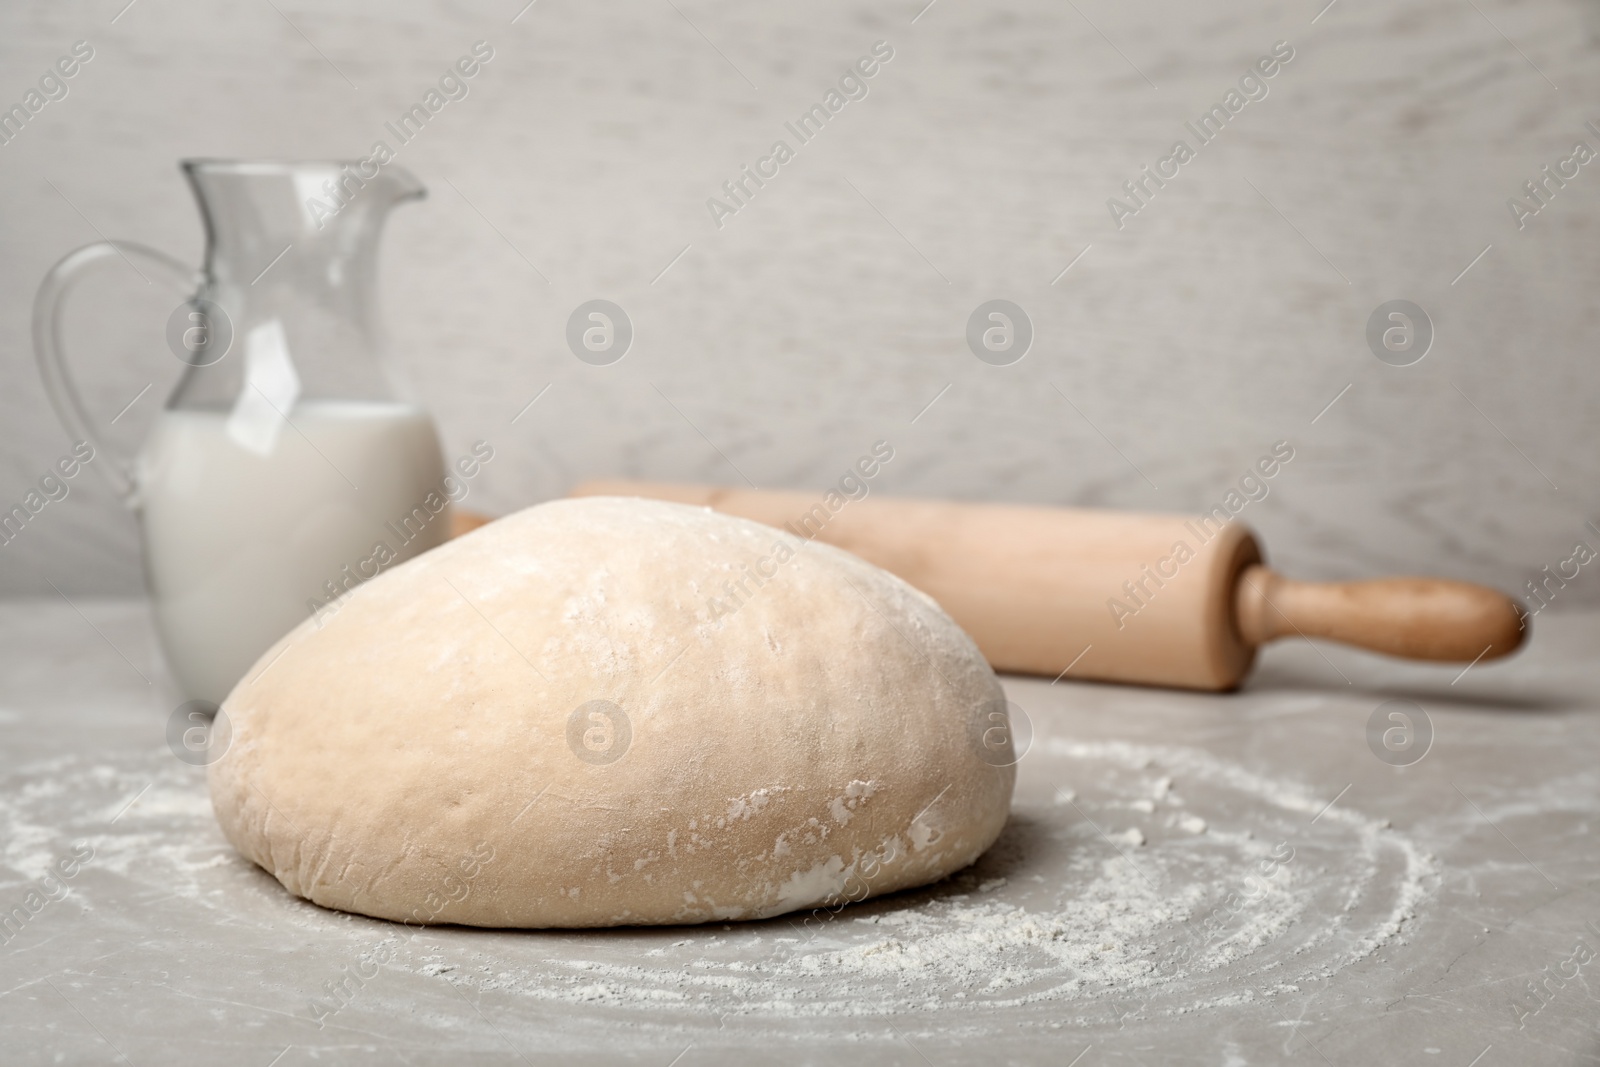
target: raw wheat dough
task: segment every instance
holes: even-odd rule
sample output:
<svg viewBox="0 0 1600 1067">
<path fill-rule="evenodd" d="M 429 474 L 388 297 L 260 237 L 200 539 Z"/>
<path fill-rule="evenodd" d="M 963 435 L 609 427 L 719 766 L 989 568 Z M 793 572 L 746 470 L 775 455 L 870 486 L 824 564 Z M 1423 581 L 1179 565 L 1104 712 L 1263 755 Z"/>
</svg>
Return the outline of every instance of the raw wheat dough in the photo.
<svg viewBox="0 0 1600 1067">
<path fill-rule="evenodd" d="M 231 842 L 291 891 L 324 906 L 396 920 L 512 927 L 574 927 L 759 918 L 929 883 L 971 863 L 995 840 L 1007 816 L 1015 772 L 974 743 L 1005 698 L 971 639 L 927 596 L 845 551 L 704 509 L 637 499 L 587 498 L 552 502 L 500 520 L 361 585 L 321 628 L 309 619 L 267 653 L 223 705 L 233 730 L 232 749 L 209 769 L 214 811 Z M 746 579 L 742 606 L 724 584 Z"/>
</svg>

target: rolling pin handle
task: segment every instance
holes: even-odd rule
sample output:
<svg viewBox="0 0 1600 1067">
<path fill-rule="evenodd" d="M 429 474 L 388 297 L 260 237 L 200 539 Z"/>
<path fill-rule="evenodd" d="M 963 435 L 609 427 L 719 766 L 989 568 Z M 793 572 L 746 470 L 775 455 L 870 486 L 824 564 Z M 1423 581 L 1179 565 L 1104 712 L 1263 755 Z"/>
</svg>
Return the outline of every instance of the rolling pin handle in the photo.
<svg viewBox="0 0 1600 1067">
<path fill-rule="evenodd" d="M 1315 583 L 1292 581 L 1259 564 L 1242 570 L 1235 592 L 1235 619 L 1241 638 L 1255 646 L 1283 636 L 1321 637 L 1391 655 L 1420 660 L 1465 662 L 1506 656 L 1522 644 L 1528 631 L 1524 617 L 1512 601 L 1498 592 L 1478 585 L 1442 579 L 1397 578 L 1341 583 Z"/>
</svg>

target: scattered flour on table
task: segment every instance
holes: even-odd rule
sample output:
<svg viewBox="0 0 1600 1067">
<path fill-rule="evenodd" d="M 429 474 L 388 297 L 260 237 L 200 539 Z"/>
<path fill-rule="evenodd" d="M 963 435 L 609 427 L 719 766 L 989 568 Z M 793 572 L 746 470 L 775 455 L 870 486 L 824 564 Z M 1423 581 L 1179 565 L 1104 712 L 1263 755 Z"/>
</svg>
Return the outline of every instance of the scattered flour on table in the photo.
<svg viewBox="0 0 1600 1067">
<path fill-rule="evenodd" d="M 1342 805 L 1309 822 L 1327 801 L 1297 783 L 1267 778 L 1194 749 L 1052 740 L 1037 746 L 1026 770 L 1043 788 L 1020 792 L 1012 828 L 978 865 L 939 885 L 830 912 L 798 913 L 761 923 L 610 931 L 604 934 L 468 931 L 450 928 L 402 932 L 389 959 L 415 974 L 540 1001 L 603 1006 L 665 1026 L 710 1011 L 778 1020 L 923 1011 L 1000 1011 L 1043 1002 L 1091 1004 L 1107 996 L 1135 995 L 1147 1011 L 1183 1013 L 1324 978 L 1404 936 L 1436 879 L 1436 864 L 1407 837 Z M 17 772 L 0 798 L 0 829 L 4 837 L 0 893 L 15 897 L 75 840 L 89 840 L 96 853 L 70 894 L 86 912 L 108 910 L 148 889 L 257 931 L 264 952 L 283 922 L 358 953 L 395 934 L 393 925 L 330 913 L 289 897 L 232 852 L 213 821 L 203 775 L 161 753 L 94 762 L 67 756 Z M 105 891 L 106 877 L 135 883 L 133 890 Z"/>
<path fill-rule="evenodd" d="M 1018 803 L 1021 817 L 1047 821 L 1047 835 L 1068 848 L 1032 869 L 1027 856 L 1005 860 L 1006 838 L 978 866 L 938 887 L 861 905 L 837 914 L 793 915 L 727 940 L 691 938 L 634 958 L 545 959 L 539 968 L 507 969 L 493 984 L 531 997 L 607 1004 L 626 1011 L 670 1002 L 692 1011 L 714 1002 L 721 1011 L 797 1018 L 950 1009 L 1004 1009 L 1042 1002 L 1071 1002 L 1132 993 L 1173 1013 L 1292 988 L 1299 981 L 1328 976 L 1401 936 L 1437 879 L 1437 864 L 1410 840 L 1349 809 L 1332 809 L 1310 826 L 1324 802 L 1300 785 L 1258 776 L 1196 750 L 1110 743 L 1048 743 L 1043 754 L 1077 785 L 1057 789 L 1044 807 Z M 1112 824 L 1118 810 L 1136 812 L 1144 826 Z M 1202 799 L 1218 813 L 1211 822 L 1188 809 Z"/>
</svg>

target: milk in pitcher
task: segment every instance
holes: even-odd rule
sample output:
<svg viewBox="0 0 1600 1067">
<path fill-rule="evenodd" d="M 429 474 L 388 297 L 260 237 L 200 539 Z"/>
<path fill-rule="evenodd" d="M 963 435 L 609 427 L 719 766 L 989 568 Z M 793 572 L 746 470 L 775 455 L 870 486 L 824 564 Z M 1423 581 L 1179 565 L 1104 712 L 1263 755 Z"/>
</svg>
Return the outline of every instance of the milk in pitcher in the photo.
<svg viewBox="0 0 1600 1067">
<path fill-rule="evenodd" d="M 394 565 L 444 541 L 450 522 L 440 447 L 431 417 L 419 408 L 396 402 L 313 400 L 296 404 L 267 456 L 256 453 L 230 436 L 227 410 L 166 409 L 161 414 L 138 459 L 139 506 L 145 530 L 145 564 L 156 623 L 177 682 L 188 697 L 219 703 L 273 643 L 350 583 L 346 575 L 374 576 L 374 557 Z"/>
<path fill-rule="evenodd" d="M 431 418 L 390 382 L 376 285 L 379 238 L 391 209 L 426 196 L 417 177 L 391 162 L 374 174 L 360 162 L 193 159 L 181 163 L 205 225 L 205 259 L 200 271 L 138 242 L 100 241 L 72 251 L 48 271 L 33 302 L 34 344 L 45 389 L 68 431 L 106 455 L 93 466 L 138 513 L 154 620 L 181 700 L 178 722 L 190 722 L 190 700 L 219 704 L 271 646 L 314 611 L 323 617 L 364 580 L 446 539 L 450 520 L 442 456 Z M 185 296 L 167 319 L 164 338 L 144 337 L 148 346 L 164 343 L 183 368 L 137 457 L 125 459 L 98 437 L 104 419 L 85 408 L 61 340 L 71 292 L 94 271 L 123 272 L 134 262 L 140 274 Z M 337 186 L 336 209 L 322 199 Z"/>
</svg>

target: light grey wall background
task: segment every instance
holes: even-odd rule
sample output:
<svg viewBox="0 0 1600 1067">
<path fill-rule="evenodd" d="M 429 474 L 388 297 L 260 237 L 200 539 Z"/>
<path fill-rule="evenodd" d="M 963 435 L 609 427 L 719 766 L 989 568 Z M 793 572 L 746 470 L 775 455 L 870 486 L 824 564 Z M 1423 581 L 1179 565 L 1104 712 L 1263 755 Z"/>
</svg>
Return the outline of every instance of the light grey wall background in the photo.
<svg viewBox="0 0 1600 1067">
<path fill-rule="evenodd" d="M 895 444 L 883 492 L 1184 511 L 1212 504 L 1277 439 L 1292 441 L 1297 457 L 1246 515 L 1285 569 L 1327 578 L 1418 570 L 1516 586 L 1583 540 L 1600 547 L 1595 354 L 1600 163 L 1588 165 L 1520 232 L 1505 202 L 1580 139 L 1600 148 L 1600 14 L 1589 0 L 1242 0 L 1228 4 L 1149 0 L 737 3 L 721 0 L 352 3 L 81 0 L 0 9 L 0 103 L 11 104 L 79 38 L 97 54 L 0 156 L 0 504 L 12 504 L 69 444 L 48 408 L 29 352 L 28 310 L 40 276 L 60 255 L 103 234 L 146 242 L 198 262 L 200 223 L 175 165 L 180 156 L 356 157 L 479 38 L 496 49 L 487 70 L 399 156 L 434 192 L 394 215 L 382 265 L 395 364 L 435 412 L 452 454 L 485 437 L 500 451 L 469 503 L 506 512 L 605 474 L 737 483 L 730 461 L 761 486 L 823 486 L 879 437 Z M 140 585 L 135 523 L 100 483 L 86 477 L 0 552 L 0 593 L 133 592 Z M 169 307 L 128 271 L 85 295 L 78 366 L 103 423 L 157 382 L 108 432 L 132 448 L 179 368 L 160 340 Z M 704 203 L 881 38 L 896 51 L 870 88 L 720 231 Z M 1121 231 L 1106 203 L 1280 39 L 1296 58 Z M 638 329 L 632 352 L 610 368 L 580 364 L 561 339 L 568 313 L 592 296 L 621 303 Z M 991 296 L 1021 304 L 1038 332 L 1031 353 L 1010 368 L 981 364 L 963 342 L 968 313 Z M 1363 339 L 1368 314 L 1394 297 L 1422 304 L 1438 331 L 1429 356 L 1407 369 L 1380 364 Z M 1558 603 L 1600 600 L 1591 566 Z M 514 427 L 510 418 L 548 383 L 551 389 Z"/>
</svg>

